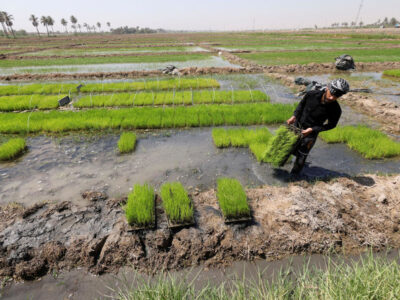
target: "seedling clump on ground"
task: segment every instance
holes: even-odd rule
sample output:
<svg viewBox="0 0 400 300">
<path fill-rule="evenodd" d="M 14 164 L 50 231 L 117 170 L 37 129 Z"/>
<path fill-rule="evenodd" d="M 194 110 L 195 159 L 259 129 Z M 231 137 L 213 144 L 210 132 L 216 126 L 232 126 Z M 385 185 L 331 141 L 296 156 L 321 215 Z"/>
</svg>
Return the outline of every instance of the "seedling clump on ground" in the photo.
<svg viewBox="0 0 400 300">
<path fill-rule="evenodd" d="M 128 195 L 128 199 L 125 208 L 125 212 L 128 223 L 133 226 L 144 227 L 150 226 L 154 224 L 155 220 L 154 199 L 154 189 L 147 184 L 141 185 L 135 184 L 132 192 Z"/>
<path fill-rule="evenodd" d="M 133 151 L 135 147 L 136 143 L 136 134 L 134 133 L 129 132 L 126 132 L 122 133 L 118 142 L 118 148 L 120 153 L 128 153 Z"/>
<path fill-rule="evenodd" d="M 170 222 L 174 224 L 185 223 L 193 223 L 193 207 L 187 193 L 181 183 L 177 182 L 171 183 L 166 183 L 162 185 L 161 190 L 161 196 L 164 208 L 167 216 Z"/>
<path fill-rule="evenodd" d="M 277 167 L 279 166 L 283 166 L 286 162 L 290 155 L 296 143 L 298 142 L 299 136 L 291 130 L 290 130 L 288 126 L 280 126 L 276 132 L 276 134 L 270 141 L 267 148 L 264 157 L 262 161 L 272 163 L 272 165 Z"/>
<path fill-rule="evenodd" d="M 14 138 L 9 140 L 1 145 L 0 146 L 0 161 L 4 161 L 9 160 L 15 158 L 25 151 L 26 147 L 26 143 L 24 139 L 22 138 Z"/>
<path fill-rule="evenodd" d="M 400 156 L 400 143 L 393 140 L 383 133 L 379 131 L 363 126 L 344 126 L 342 127 L 338 127 L 332 130 L 321 133 L 321 137 L 328 143 L 345 143 L 352 149 L 362 154 L 362 156 L 368 159 L 373 159 L 386 158 Z"/>
<path fill-rule="evenodd" d="M 245 218 L 250 217 L 250 210 L 247 201 L 247 197 L 245 192 L 239 181 L 235 179 L 225 178 L 219 178 L 217 181 L 217 196 L 219 203 L 221 209 L 226 220 Z"/>
</svg>

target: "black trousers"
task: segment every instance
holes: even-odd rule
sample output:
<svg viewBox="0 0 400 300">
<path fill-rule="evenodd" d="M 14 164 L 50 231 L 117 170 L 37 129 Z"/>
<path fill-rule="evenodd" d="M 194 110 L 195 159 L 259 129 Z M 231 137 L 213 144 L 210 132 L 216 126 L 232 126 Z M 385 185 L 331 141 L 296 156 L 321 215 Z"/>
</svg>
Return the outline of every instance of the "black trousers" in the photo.
<svg viewBox="0 0 400 300">
<path fill-rule="evenodd" d="M 316 141 L 318 136 L 318 133 L 312 133 L 307 136 L 301 139 L 297 147 L 294 150 L 292 154 L 296 156 L 296 160 L 292 169 L 291 173 L 296 174 L 300 173 L 305 165 L 306 159 L 311 150 L 315 144 Z"/>
</svg>

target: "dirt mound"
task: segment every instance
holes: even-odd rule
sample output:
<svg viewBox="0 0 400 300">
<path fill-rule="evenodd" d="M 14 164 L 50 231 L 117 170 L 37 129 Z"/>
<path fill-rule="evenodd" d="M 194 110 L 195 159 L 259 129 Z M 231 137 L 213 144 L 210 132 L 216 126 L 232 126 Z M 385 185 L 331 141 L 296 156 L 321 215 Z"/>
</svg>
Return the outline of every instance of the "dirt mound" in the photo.
<svg viewBox="0 0 400 300">
<path fill-rule="evenodd" d="M 21 80 L 23 81 L 44 80 L 71 79 L 69 80 L 78 79 L 102 79 L 111 78 L 115 79 L 122 78 L 134 78 L 156 76 L 167 76 L 160 70 L 153 70 L 149 71 L 133 71 L 111 72 L 78 73 L 58 73 L 36 74 L 27 73 L 25 74 L 17 74 L 0 76 L 0 81 L 17 81 Z M 239 74 L 258 73 L 259 69 L 249 68 L 218 67 L 190 67 L 179 69 L 180 75 L 196 75 L 219 74 Z"/>
<path fill-rule="evenodd" d="M 158 227 L 155 231 L 132 232 L 125 222 L 121 206 L 125 199 L 98 200 L 81 207 L 74 206 L 66 202 L 46 205 L 23 219 L 21 215 L 22 209 L 18 208 L 19 213 L 9 207 L 1 207 L 0 236 L 0 277 L 10 276 L 16 279 L 32 280 L 54 270 L 84 267 L 97 274 L 115 271 L 128 264 L 143 272 L 157 272 L 161 269 L 177 269 L 202 264 L 209 266 L 227 265 L 236 260 L 249 260 L 257 258 L 276 258 L 295 253 L 319 253 L 330 250 L 357 252 L 368 246 L 377 249 L 400 246 L 400 214 L 397 209 L 400 202 L 400 176 L 382 177 L 373 175 L 356 178 L 338 178 L 328 182 L 307 183 L 303 182 L 293 183 L 286 187 L 267 186 L 246 191 L 254 218 L 252 225 L 226 225 L 219 210 L 214 189 L 190 197 L 194 200 L 196 226 L 172 231 L 168 229 L 165 215 L 158 202 Z"/>
</svg>

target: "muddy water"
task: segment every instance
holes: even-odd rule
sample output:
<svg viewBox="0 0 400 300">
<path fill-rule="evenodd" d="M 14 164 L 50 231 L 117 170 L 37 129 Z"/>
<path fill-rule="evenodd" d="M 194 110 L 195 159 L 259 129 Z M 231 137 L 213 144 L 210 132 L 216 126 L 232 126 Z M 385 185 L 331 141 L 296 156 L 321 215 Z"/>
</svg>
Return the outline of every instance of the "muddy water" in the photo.
<svg viewBox="0 0 400 300">
<path fill-rule="evenodd" d="M 148 63 L 142 63 L 104 64 L 82 65 L 71 65 L 51 66 L 29 67 L 0 68 L 0 75 L 5 75 L 25 73 L 80 73 L 103 72 L 131 71 L 152 70 L 164 69 L 167 65 L 173 65 L 178 68 L 195 67 L 225 67 L 240 68 L 240 66 L 232 64 L 220 57 L 212 56 L 209 58 L 198 60 L 179 62 L 172 61 L 168 62 Z"/>
<path fill-rule="evenodd" d="M 96 276 L 88 274 L 80 270 L 75 270 L 70 272 L 56 273 L 43 277 L 40 281 L 30 282 L 15 283 L 6 287 L 0 292 L 4 299 L 14 300 L 21 299 L 43 300 L 64 299 L 84 300 L 91 299 L 108 299 L 116 297 L 116 291 L 120 287 L 123 291 L 125 286 L 134 288 L 144 282 L 155 282 L 157 279 L 140 275 L 130 268 L 126 268 L 115 275 L 110 275 Z M 224 269 L 206 269 L 203 267 L 196 267 L 176 272 L 167 273 L 166 275 L 180 282 L 193 283 L 196 289 L 201 289 L 209 285 L 216 286 L 223 284 L 229 285 L 232 281 L 245 279 L 253 282 L 258 280 L 258 275 L 262 273 L 261 278 L 266 281 L 272 281 L 278 276 L 279 272 L 290 268 L 296 273 L 291 275 L 295 278 L 297 274 L 301 275 L 305 263 L 312 269 L 323 270 L 327 268 L 329 262 L 351 264 L 358 261 L 365 255 L 357 256 L 336 256 L 312 255 L 310 256 L 296 256 L 276 261 L 269 262 L 265 260 L 257 260 L 252 262 L 246 261 L 237 262 L 230 266 Z M 400 258 L 398 250 L 391 250 L 373 255 L 400 263 Z"/>
<path fill-rule="evenodd" d="M 115 149 L 119 136 L 115 134 L 107 134 L 100 136 L 84 136 L 72 135 L 60 138 L 54 138 L 42 136 L 28 138 L 29 152 L 16 162 L 0 164 L 0 204 L 15 201 L 29 205 L 42 200 L 79 202 L 81 192 L 91 189 L 104 191 L 111 196 L 118 196 L 127 194 L 134 183 L 149 182 L 158 187 L 165 181 L 180 181 L 190 190 L 196 188 L 202 190 L 214 186 L 217 178 L 223 176 L 236 177 L 246 186 L 258 186 L 264 184 L 281 185 L 287 183 L 290 164 L 280 170 L 273 169 L 267 164 L 258 164 L 248 149 L 238 148 L 218 149 L 213 145 L 210 128 L 179 131 L 161 131 L 156 133 L 140 134 L 135 153 L 120 156 Z M 370 161 L 365 159 L 342 144 L 329 145 L 319 140 L 309 158 L 310 165 L 304 170 L 305 176 L 310 179 L 327 176 L 350 175 L 366 172 L 397 172 L 400 168 L 400 159 Z"/>
</svg>

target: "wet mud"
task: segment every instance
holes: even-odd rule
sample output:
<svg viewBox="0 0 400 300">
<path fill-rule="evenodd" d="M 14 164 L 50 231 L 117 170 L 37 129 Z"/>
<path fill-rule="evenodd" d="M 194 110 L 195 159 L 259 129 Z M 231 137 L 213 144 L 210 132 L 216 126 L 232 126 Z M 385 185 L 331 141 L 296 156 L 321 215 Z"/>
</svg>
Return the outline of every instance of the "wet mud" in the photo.
<svg viewBox="0 0 400 300">
<path fill-rule="evenodd" d="M 157 217 L 157 229 L 153 231 L 131 232 L 124 219 L 121 206 L 126 198 L 114 198 L 91 201 L 83 207 L 67 202 L 48 204 L 32 209 L 13 204 L 14 209 L 9 209 L 9 205 L 1 206 L 0 237 L 0 277 L 28 280 L 39 278 L 49 273 L 82 267 L 95 274 L 115 272 L 127 264 L 141 272 L 152 274 L 163 270 L 175 270 L 200 265 L 207 267 L 228 265 L 238 260 L 275 259 L 291 254 L 308 253 L 322 253 L 333 250 L 340 252 L 357 253 L 368 246 L 378 250 L 387 247 L 399 248 L 400 244 L 399 222 L 400 216 L 397 208 L 400 202 L 400 176 L 365 175 L 351 178 L 337 178 L 331 181 L 312 184 L 302 181 L 292 183 L 287 187 L 267 186 L 246 190 L 254 221 L 246 225 L 226 225 L 218 208 L 215 190 L 190 193 L 194 203 L 196 226 L 175 231 L 168 230 L 165 216 L 158 202 Z M 28 208 L 31 212 L 23 216 Z"/>
</svg>

